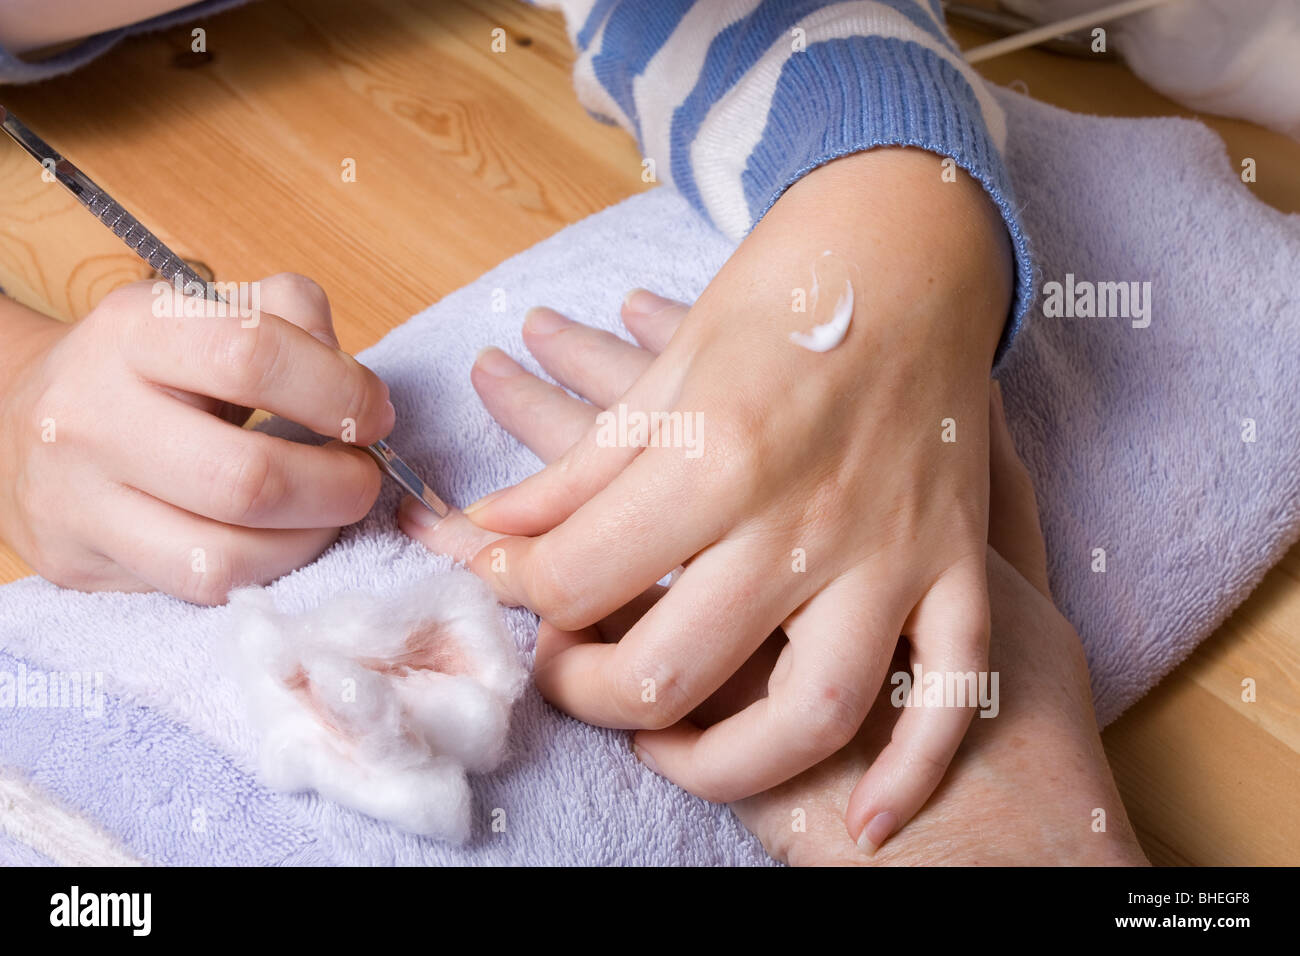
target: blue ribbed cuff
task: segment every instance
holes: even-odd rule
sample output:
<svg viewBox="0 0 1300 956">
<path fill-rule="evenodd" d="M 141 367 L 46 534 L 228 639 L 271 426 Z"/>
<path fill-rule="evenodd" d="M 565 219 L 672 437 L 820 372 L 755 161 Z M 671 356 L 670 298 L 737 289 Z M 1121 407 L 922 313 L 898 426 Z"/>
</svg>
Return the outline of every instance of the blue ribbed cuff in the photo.
<svg viewBox="0 0 1300 956">
<path fill-rule="evenodd" d="M 1015 285 L 1012 308 L 996 353 L 995 366 L 1002 361 L 1035 298 L 1035 270 L 1030 243 L 1017 214 L 1014 193 L 1003 160 L 991 137 L 973 88 L 952 64 L 919 44 L 890 38 L 859 36 L 817 42 L 785 61 L 761 140 L 750 156 L 741 182 L 755 224 L 788 187 L 813 169 L 843 155 L 885 145 L 915 146 L 949 158 L 982 184 L 1000 211 L 1011 237 L 1015 258 Z"/>
</svg>

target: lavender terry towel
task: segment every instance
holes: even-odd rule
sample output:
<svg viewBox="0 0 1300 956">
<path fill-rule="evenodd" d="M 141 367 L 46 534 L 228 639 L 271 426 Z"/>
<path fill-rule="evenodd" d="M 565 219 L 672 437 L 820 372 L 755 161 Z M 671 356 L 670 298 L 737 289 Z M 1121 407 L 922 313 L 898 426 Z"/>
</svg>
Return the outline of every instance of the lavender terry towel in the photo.
<svg viewBox="0 0 1300 956">
<path fill-rule="evenodd" d="M 1010 162 L 1046 283 L 1150 282 L 1151 319 L 1032 317 L 1001 371 L 1011 427 L 1039 489 L 1054 593 L 1087 644 L 1100 722 L 1107 724 L 1184 658 L 1238 604 L 1300 533 L 1300 217 L 1279 214 L 1251 198 L 1215 134 L 1189 120 L 1107 120 L 1072 114 L 1004 93 L 1010 127 Z M 497 772 L 474 780 L 474 835 L 464 848 L 416 838 L 308 794 L 273 794 L 253 780 L 257 746 L 237 687 L 219 663 L 228 610 L 197 608 L 160 595 L 80 594 L 32 578 L 0 588 L 0 673 L 79 671 L 103 675 L 99 708 L 11 707 L 0 711 L 0 765 L 133 859 L 155 863 L 343 863 L 762 864 L 771 862 L 727 810 L 689 797 L 638 765 L 623 734 L 589 727 L 554 712 L 530 688 L 514 712 L 512 757 Z M 539 302 L 613 330 L 623 292 L 638 284 L 686 300 L 697 295 L 731 251 L 673 192 L 660 189 L 597 214 L 507 262 L 413 318 L 361 357 L 390 383 L 399 415 L 393 442 L 445 497 L 460 505 L 535 470 L 537 460 L 491 421 L 469 386 L 468 370 L 479 347 L 497 343 L 537 370 L 518 342 L 524 311 Z M 393 525 L 398 492 L 390 483 L 373 512 L 316 562 L 271 586 L 284 610 L 304 609 L 345 588 L 385 591 L 448 563 L 407 540 Z M 520 647 L 531 654 L 536 626 L 528 614 L 510 610 L 507 620 Z M 17 855 L 0 811 L 0 855 Z M 271 423 L 274 432 L 302 435 L 290 425 Z"/>
</svg>

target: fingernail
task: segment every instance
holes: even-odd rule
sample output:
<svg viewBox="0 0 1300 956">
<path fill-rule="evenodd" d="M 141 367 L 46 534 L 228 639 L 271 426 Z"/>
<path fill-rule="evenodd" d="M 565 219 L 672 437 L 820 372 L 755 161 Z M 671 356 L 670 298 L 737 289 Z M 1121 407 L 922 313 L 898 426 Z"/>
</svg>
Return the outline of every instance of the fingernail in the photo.
<svg viewBox="0 0 1300 956">
<path fill-rule="evenodd" d="M 674 304 L 671 300 L 659 296 L 647 290 L 638 288 L 631 291 L 625 298 L 623 304 L 624 310 L 637 315 L 648 316 Z"/>
<path fill-rule="evenodd" d="M 638 760 L 654 773 L 659 774 L 660 772 L 654 761 L 648 752 L 635 743 L 633 743 L 633 751 Z"/>
<path fill-rule="evenodd" d="M 401 503 L 399 509 L 399 519 L 422 529 L 429 529 L 438 523 L 440 519 L 437 515 L 413 496 L 406 494 Z"/>
<path fill-rule="evenodd" d="M 501 489 L 482 497 L 463 509 L 462 513 L 467 515 L 472 513 L 490 502 L 502 494 L 505 489 Z"/>
<path fill-rule="evenodd" d="M 390 419 L 395 423 L 396 416 L 394 404 L 390 400 L 386 402 L 386 409 Z"/>
<path fill-rule="evenodd" d="M 523 369 L 501 350 L 494 347 L 488 346 L 479 352 L 475 361 L 475 366 L 494 377 L 503 378 L 509 378 L 519 374 Z"/>
<path fill-rule="evenodd" d="M 553 333 L 566 327 L 571 323 L 564 316 L 552 309 L 544 307 L 534 307 L 525 314 L 524 330 L 531 334 L 545 335 Z"/>
<path fill-rule="evenodd" d="M 869 855 L 873 855 L 883 843 L 894 831 L 898 824 L 898 820 L 894 812 L 886 811 L 876 815 L 863 830 L 857 841 L 859 848 L 863 850 Z"/>
</svg>

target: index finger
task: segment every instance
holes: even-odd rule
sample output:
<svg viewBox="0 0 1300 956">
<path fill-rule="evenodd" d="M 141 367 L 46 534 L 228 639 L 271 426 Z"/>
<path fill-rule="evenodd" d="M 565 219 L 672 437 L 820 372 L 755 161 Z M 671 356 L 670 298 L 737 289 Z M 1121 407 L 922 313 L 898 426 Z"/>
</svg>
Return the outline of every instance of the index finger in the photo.
<svg viewBox="0 0 1300 956">
<path fill-rule="evenodd" d="M 787 617 L 800 598 L 788 587 L 772 586 L 754 543 L 729 539 L 713 546 L 696 560 L 672 587 L 614 644 L 579 642 L 539 660 L 533 676 L 543 695 L 560 709 L 591 724 L 626 728 L 666 728 L 682 720 L 727 681 Z"/>
<path fill-rule="evenodd" d="M 171 307 L 155 308 L 156 297 L 149 289 L 123 290 L 142 299 L 124 324 L 122 354 L 132 369 L 148 381 L 245 406 L 260 408 L 302 424 L 319 434 L 363 445 L 376 441 L 391 432 L 395 417 L 385 382 L 347 353 L 329 346 L 291 322 L 267 311 L 242 320 L 238 315 L 218 314 L 220 303 L 195 299 L 195 306 L 212 311 L 196 316 L 169 314 Z"/>
</svg>

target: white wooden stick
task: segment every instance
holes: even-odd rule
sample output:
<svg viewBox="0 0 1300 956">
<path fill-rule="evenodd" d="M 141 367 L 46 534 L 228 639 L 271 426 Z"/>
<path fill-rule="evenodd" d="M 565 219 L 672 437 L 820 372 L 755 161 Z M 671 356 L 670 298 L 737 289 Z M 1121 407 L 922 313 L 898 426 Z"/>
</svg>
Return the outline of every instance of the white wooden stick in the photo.
<svg viewBox="0 0 1300 956">
<path fill-rule="evenodd" d="M 1171 1 L 1167 0 L 1125 0 L 1054 23 L 1045 25 L 986 44 L 971 48 L 963 54 L 968 63 L 976 63 L 1043 42 L 1068 33 L 1134 14 Z"/>
</svg>

